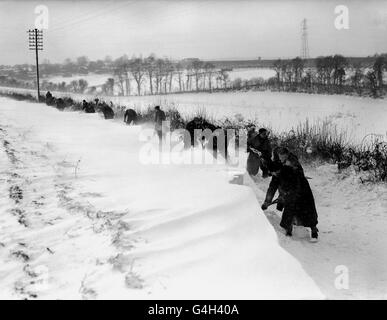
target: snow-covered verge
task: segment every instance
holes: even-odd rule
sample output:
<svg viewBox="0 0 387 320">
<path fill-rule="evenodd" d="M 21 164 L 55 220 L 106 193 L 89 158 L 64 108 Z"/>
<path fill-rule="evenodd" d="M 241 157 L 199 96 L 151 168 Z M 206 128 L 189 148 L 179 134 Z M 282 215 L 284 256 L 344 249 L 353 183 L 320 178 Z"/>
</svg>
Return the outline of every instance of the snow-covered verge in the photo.
<svg viewBox="0 0 387 320">
<path fill-rule="evenodd" d="M 99 115 L 59 111 L 41 104 L 14 101 L 0 97 L 0 266 L 0 297 L 13 299 L 30 298 L 88 299 L 101 298 L 139 299 L 156 298 L 228 299 L 287 298 L 323 298 L 321 291 L 299 262 L 279 245 L 277 234 L 261 210 L 251 187 L 230 183 L 236 173 L 242 174 L 242 170 L 221 165 L 144 165 L 139 158 L 145 144 L 138 139 L 142 128 L 125 126 L 112 121 L 104 121 Z"/>
<path fill-rule="evenodd" d="M 315 197 L 317 209 L 319 216 L 319 242 L 311 245 L 309 241 L 310 237 L 309 230 L 302 227 L 295 227 L 295 234 L 292 238 L 286 237 L 283 230 L 279 226 L 280 214 L 273 205 L 264 213 L 277 231 L 280 245 L 300 261 L 304 269 L 315 281 L 321 290 L 328 299 L 387 299 L 387 249 L 387 184 L 362 184 L 359 175 L 353 172 L 351 168 L 344 172 L 338 172 L 336 165 L 326 165 L 305 166 L 306 175 L 312 178 L 309 181 Z M 270 180 L 257 179 L 256 183 L 252 186 L 259 201 L 263 201 Z M 348 289 L 342 282 L 348 280 Z"/>
</svg>

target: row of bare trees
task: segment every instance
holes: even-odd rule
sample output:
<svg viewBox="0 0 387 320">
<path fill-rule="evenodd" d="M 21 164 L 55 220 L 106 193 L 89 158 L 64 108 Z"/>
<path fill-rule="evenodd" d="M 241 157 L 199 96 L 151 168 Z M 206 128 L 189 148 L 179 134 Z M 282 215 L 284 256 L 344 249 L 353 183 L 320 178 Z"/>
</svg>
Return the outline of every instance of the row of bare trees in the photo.
<svg viewBox="0 0 387 320">
<path fill-rule="evenodd" d="M 387 68 L 387 56 L 383 55 L 377 56 L 372 64 L 365 66 L 359 63 L 351 64 L 347 58 L 341 55 L 317 57 L 314 62 L 314 66 L 306 66 L 306 61 L 298 57 L 290 60 L 278 60 L 274 62 L 273 67 L 276 73 L 275 79 L 269 79 L 269 83 L 281 89 L 304 89 L 318 87 L 320 92 L 325 90 L 332 91 L 339 93 L 349 89 L 353 89 L 359 91 L 366 89 L 371 91 L 373 95 L 377 95 L 383 92 L 385 88 L 383 80 L 383 75 Z"/>
<path fill-rule="evenodd" d="M 318 82 L 322 84 L 333 84 L 342 85 L 346 74 L 345 70 L 349 65 L 349 64 L 346 58 L 340 55 L 333 55 L 335 56 L 318 57 L 315 61 L 315 69 Z M 278 83 L 285 83 L 290 84 L 303 82 L 304 77 L 308 77 L 308 70 L 305 70 L 305 61 L 299 57 L 297 57 L 291 60 L 282 60 L 280 59 L 274 62 L 273 67 L 276 73 L 276 76 Z"/>
<path fill-rule="evenodd" d="M 217 70 L 212 63 L 202 61 L 196 58 L 185 59 L 180 61 L 173 61 L 167 58 L 158 58 L 153 54 L 145 58 L 141 57 L 133 57 L 129 59 L 127 56 L 122 56 L 113 62 L 113 72 L 120 95 L 131 95 L 131 82 L 135 82 L 136 94 L 140 95 L 145 93 L 156 94 L 175 92 L 198 91 L 202 91 L 207 90 L 211 91 L 215 88 L 219 88 L 226 87 L 228 82 L 228 73 L 225 69 Z"/>
</svg>

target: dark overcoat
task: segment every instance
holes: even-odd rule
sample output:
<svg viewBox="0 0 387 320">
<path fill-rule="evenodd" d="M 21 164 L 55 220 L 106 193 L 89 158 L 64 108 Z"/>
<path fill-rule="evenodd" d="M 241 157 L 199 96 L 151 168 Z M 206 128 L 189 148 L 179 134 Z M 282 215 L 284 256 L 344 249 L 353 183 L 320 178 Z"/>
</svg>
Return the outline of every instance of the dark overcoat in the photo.
<svg viewBox="0 0 387 320">
<path fill-rule="evenodd" d="M 302 167 L 295 156 L 291 155 L 288 162 L 284 165 L 282 165 L 277 175 L 272 177 L 266 196 L 265 203 L 270 204 L 277 190 L 279 194 L 277 208 L 281 211 L 283 210 L 280 226 L 287 229 L 293 224 L 314 228 L 318 222 L 318 217 L 313 194 L 308 181 L 305 176 Z"/>
<path fill-rule="evenodd" d="M 246 168 L 247 172 L 251 175 L 256 175 L 260 167 L 263 172 L 268 170 L 269 165 L 271 160 L 272 150 L 270 142 L 268 138 L 262 139 L 257 132 L 248 134 L 247 145 L 247 150 L 249 154 L 248 156 Z M 258 150 L 261 154 L 261 156 L 256 153 L 253 149 Z"/>
<path fill-rule="evenodd" d="M 104 118 L 107 119 L 113 119 L 114 117 L 114 112 L 112 108 L 105 104 L 101 108 L 102 113 L 104 114 Z"/>
<path fill-rule="evenodd" d="M 131 109 L 127 109 L 124 114 L 124 122 L 128 124 L 130 124 L 132 121 L 135 125 L 137 121 L 137 114 L 135 110 Z"/>
</svg>

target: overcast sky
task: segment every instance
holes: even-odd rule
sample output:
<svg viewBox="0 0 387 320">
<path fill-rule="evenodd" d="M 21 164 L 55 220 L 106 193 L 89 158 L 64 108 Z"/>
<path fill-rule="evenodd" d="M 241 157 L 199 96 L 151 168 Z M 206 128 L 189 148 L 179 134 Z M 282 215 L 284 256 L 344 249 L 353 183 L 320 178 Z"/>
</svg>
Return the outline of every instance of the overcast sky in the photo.
<svg viewBox="0 0 387 320">
<path fill-rule="evenodd" d="M 33 28 L 36 16 L 35 7 L 41 3 L 49 8 L 49 29 L 44 31 L 44 50 L 40 58 L 48 59 L 52 62 L 61 62 L 68 57 L 73 59 L 84 54 L 91 59 L 99 59 L 109 55 L 115 58 L 124 54 L 129 56 L 142 54 L 144 56 L 151 53 L 172 58 L 197 57 L 203 59 L 234 59 L 294 57 L 301 54 L 301 20 L 307 18 L 309 49 L 311 57 L 337 53 L 353 56 L 364 56 L 387 51 L 387 0 L 367 1 L 287 1 L 283 0 L 269 1 L 210 1 L 86 1 L 0 1 L 0 64 L 34 63 L 34 53 L 28 50 L 26 29 Z M 334 7 L 344 3 L 349 9 L 349 30 L 336 30 L 334 23 L 335 18 Z"/>
</svg>

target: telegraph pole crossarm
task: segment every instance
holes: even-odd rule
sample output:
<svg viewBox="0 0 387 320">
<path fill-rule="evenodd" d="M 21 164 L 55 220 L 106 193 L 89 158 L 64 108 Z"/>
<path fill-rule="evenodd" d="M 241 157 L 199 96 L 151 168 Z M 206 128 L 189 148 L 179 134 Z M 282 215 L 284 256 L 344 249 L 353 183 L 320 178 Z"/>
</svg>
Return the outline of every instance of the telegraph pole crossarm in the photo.
<svg viewBox="0 0 387 320">
<path fill-rule="evenodd" d="M 40 102 L 40 91 L 39 70 L 39 65 L 38 52 L 39 50 L 43 50 L 43 31 L 35 28 L 36 29 L 31 29 L 28 31 L 29 35 L 29 50 L 33 50 L 35 51 L 36 61 L 36 70 L 37 84 L 38 102 Z"/>
</svg>

